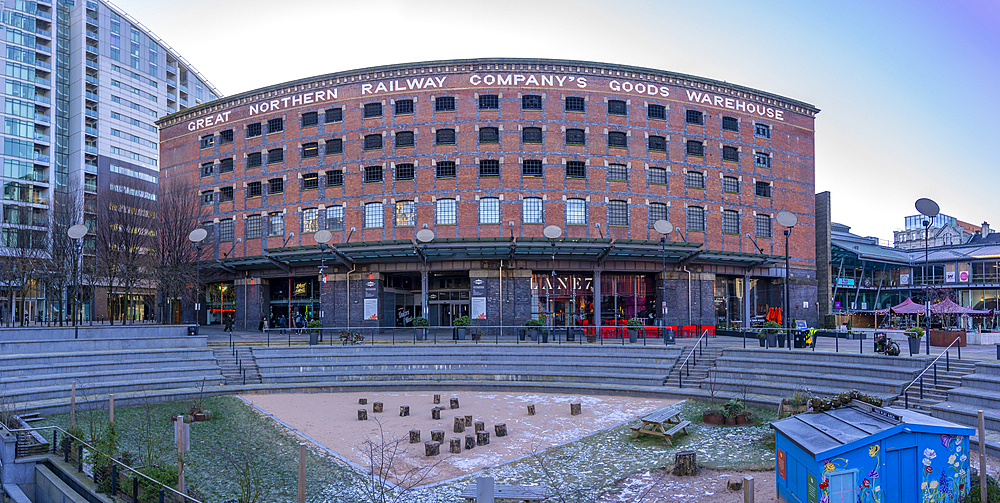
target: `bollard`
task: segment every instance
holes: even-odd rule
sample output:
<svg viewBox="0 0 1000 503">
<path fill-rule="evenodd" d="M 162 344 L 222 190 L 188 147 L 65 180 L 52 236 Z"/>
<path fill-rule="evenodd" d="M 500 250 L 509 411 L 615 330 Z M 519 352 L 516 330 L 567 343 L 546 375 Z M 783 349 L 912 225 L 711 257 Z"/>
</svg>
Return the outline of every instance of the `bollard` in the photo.
<svg viewBox="0 0 1000 503">
<path fill-rule="evenodd" d="M 473 449 L 476 445 L 476 436 L 471 434 L 469 434 L 465 436 L 465 444 L 464 446 L 466 450 L 468 450 Z"/>
<path fill-rule="evenodd" d="M 403 405 L 404 406 L 400 406 L 400 417 L 410 416 L 409 415 L 409 406 Z"/>
<path fill-rule="evenodd" d="M 382 413 L 383 411 L 383 403 L 381 402 L 375 402 L 371 405 L 373 405 L 372 410 L 373 413 Z"/>
<path fill-rule="evenodd" d="M 138 492 L 139 486 L 138 477 L 134 476 L 132 480 L 132 501 L 134 502 L 138 502 Z"/>
<path fill-rule="evenodd" d="M 743 483 L 744 503 L 754 503 L 755 490 L 754 489 L 754 477 L 750 476 L 744 476 Z"/>
<path fill-rule="evenodd" d="M 111 496 L 113 499 L 116 495 L 118 486 L 118 465 L 113 463 L 111 473 Z"/>
<path fill-rule="evenodd" d="M 456 433 L 463 433 L 465 430 L 465 421 L 464 417 L 458 416 L 454 418 L 454 424 L 453 431 Z"/>
<path fill-rule="evenodd" d="M 582 412 L 581 408 L 583 404 L 579 403 L 571 403 L 570 406 L 570 414 L 574 416 L 576 415 L 580 415 Z"/>
</svg>

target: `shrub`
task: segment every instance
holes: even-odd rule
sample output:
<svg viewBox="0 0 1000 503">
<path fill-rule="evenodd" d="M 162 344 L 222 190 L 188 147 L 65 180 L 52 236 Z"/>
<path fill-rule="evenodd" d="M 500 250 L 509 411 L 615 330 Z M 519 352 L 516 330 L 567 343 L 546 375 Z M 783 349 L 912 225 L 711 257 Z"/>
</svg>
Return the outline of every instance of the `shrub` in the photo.
<svg viewBox="0 0 1000 503">
<path fill-rule="evenodd" d="M 463 317 L 456 318 L 453 322 L 453 326 L 460 327 L 466 327 L 471 325 L 471 318 L 467 316 L 461 316 Z"/>
<path fill-rule="evenodd" d="M 316 333 L 320 331 L 315 329 L 322 328 L 322 322 L 319 320 L 311 320 L 306 326 L 308 333 Z"/>
<path fill-rule="evenodd" d="M 788 405 L 798 407 L 807 404 L 809 399 L 807 395 L 801 391 L 794 391 L 786 400 Z"/>
<path fill-rule="evenodd" d="M 637 328 L 642 326 L 643 325 L 641 321 L 637 318 L 631 318 L 626 322 L 626 326 L 630 328 Z"/>
<path fill-rule="evenodd" d="M 529 319 L 525 321 L 524 325 L 528 327 L 539 327 L 543 326 L 543 321 L 539 319 Z"/>
<path fill-rule="evenodd" d="M 908 329 L 903 333 L 908 337 L 919 338 L 924 335 L 924 329 L 919 327 L 913 327 Z"/>
<path fill-rule="evenodd" d="M 744 405 L 739 399 L 732 399 L 724 405 L 725 415 L 728 418 L 733 418 L 743 413 L 745 409 Z"/>
<path fill-rule="evenodd" d="M 969 503 L 981 503 L 980 494 L 980 475 L 975 472 L 970 475 L 970 484 L 968 489 L 968 493 L 962 501 Z M 994 476 L 987 475 L 987 503 L 1000 503 L 1000 484 Z"/>
<path fill-rule="evenodd" d="M 413 326 L 416 327 L 425 327 L 429 326 L 429 321 L 425 318 L 421 316 L 418 316 L 413 319 Z"/>
<path fill-rule="evenodd" d="M 767 320 L 763 325 L 762 335 L 765 334 L 777 334 L 782 326 L 776 322 L 772 320 Z"/>
</svg>

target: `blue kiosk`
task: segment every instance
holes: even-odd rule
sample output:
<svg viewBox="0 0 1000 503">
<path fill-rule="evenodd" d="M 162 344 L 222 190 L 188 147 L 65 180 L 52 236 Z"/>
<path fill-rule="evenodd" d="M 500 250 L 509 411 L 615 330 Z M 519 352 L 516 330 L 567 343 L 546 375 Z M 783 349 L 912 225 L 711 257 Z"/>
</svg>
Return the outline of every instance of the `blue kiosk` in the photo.
<svg viewBox="0 0 1000 503">
<path fill-rule="evenodd" d="M 826 411 L 800 414 L 770 423 L 776 432 L 776 482 L 779 501 L 802 503 L 909 503 L 914 502 L 957 503 L 969 488 L 969 436 L 974 435 L 974 429 L 903 409 L 876 407 L 853 399 L 850 404 Z"/>
</svg>

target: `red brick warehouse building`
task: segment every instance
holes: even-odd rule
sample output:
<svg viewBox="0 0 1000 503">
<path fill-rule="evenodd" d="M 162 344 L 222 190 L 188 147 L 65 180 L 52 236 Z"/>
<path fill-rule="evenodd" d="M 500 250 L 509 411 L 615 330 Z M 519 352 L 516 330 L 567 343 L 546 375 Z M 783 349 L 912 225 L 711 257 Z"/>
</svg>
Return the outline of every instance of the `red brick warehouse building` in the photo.
<svg viewBox="0 0 1000 503">
<path fill-rule="evenodd" d="M 795 213 L 799 222 L 790 235 L 791 316 L 816 323 L 814 229 L 814 119 L 818 109 L 806 103 L 727 83 L 664 71 L 611 64 L 539 59 L 477 59 L 405 64 L 340 72 L 271 86 L 192 107 L 161 119 L 162 188 L 181 178 L 191 193 L 163 193 L 160 198 L 199 197 L 202 203 L 199 224 L 210 231 L 203 250 L 203 322 L 218 323 L 220 313 L 234 313 L 238 326 L 256 326 L 262 316 L 277 318 L 290 312 L 321 319 L 325 326 L 400 326 L 419 314 L 442 326 L 465 314 L 487 325 L 518 325 L 547 312 L 556 326 L 615 324 L 636 316 L 652 325 L 666 304 L 666 323 L 740 326 L 784 303 L 784 228 L 774 219 L 779 210 Z M 668 220 L 674 230 L 664 238 L 653 226 L 657 220 Z M 314 238 L 323 229 L 334 237 L 323 247 Z M 543 237 L 547 225 L 563 231 L 556 240 Z M 422 229 L 434 233 L 429 242 L 415 239 Z"/>
</svg>

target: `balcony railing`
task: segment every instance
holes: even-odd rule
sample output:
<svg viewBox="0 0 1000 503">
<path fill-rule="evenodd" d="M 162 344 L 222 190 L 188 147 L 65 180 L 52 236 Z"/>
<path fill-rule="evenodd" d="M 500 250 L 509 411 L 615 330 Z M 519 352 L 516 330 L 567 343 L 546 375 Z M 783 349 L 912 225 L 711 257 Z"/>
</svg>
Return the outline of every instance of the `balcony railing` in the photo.
<svg viewBox="0 0 1000 503">
<path fill-rule="evenodd" d="M 88 134 L 95 136 L 99 136 L 99 132 L 97 128 L 89 126 L 85 126 L 85 133 Z"/>
<path fill-rule="evenodd" d="M 36 28 L 35 33 L 46 37 L 51 38 L 51 31 L 49 30 L 45 30 L 40 28 Z"/>
<path fill-rule="evenodd" d="M 96 61 L 86 60 L 86 65 L 87 67 L 92 68 L 96 70 L 99 69 L 99 65 Z"/>
<path fill-rule="evenodd" d="M 36 162 L 45 163 L 49 163 L 51 158 L 47 155 L 36 152 L 33 153 L 33 158 Z"/>
<path fill-rule="evenodd" d="M 46 96 L 38 95 L 37 94 L 33 100 L 37 103 L 50 104 L 51 102 L 50 98 Z"/>
<path fill-rule="evenodd" d="M 86 90 L 85 94 L 86 98 L 93 101 L 99 101 L 99 96 L 95 93 Z"/>
<path fill-rule="evenodd" d="M 87 75 L 85 78 L 86 82 L 96 85 L 99 85 L 99 80 L 98 78 L 93 76 Z"/>
<path fill-rule="evenodd" d="M 35 66 L 46 69 L 47 70 L 51 70 L 51 64 L 47 62 L 36 60 L 34 64 Z"/>
<path fill-rule="evenodd" d="M 35 44 L 35 48 L 36 50 L 47 54 L 51 54 L 51 49 L 50 47 L 39 44 Z"/>
<path fill-rule="evenodd" d="M 85 151 L 88 153 L 94 154 L 98 154 L 98 150 L 97 146 L 85 145 Z"/>
<path fill-rule="evenodd" d="M 86 111 L 85 109 L 85 114 L 87 117 L 98 118 L 98 114 L 97 112 L 93 110 L 87 109 Z"/>
<path fill-rule="evenodd" d="M 39 122 L 49 123 L 50 121 L 49 117 L 43 114 L 36 113 L 34 116 L 34 121 Z"/>
</svg>

